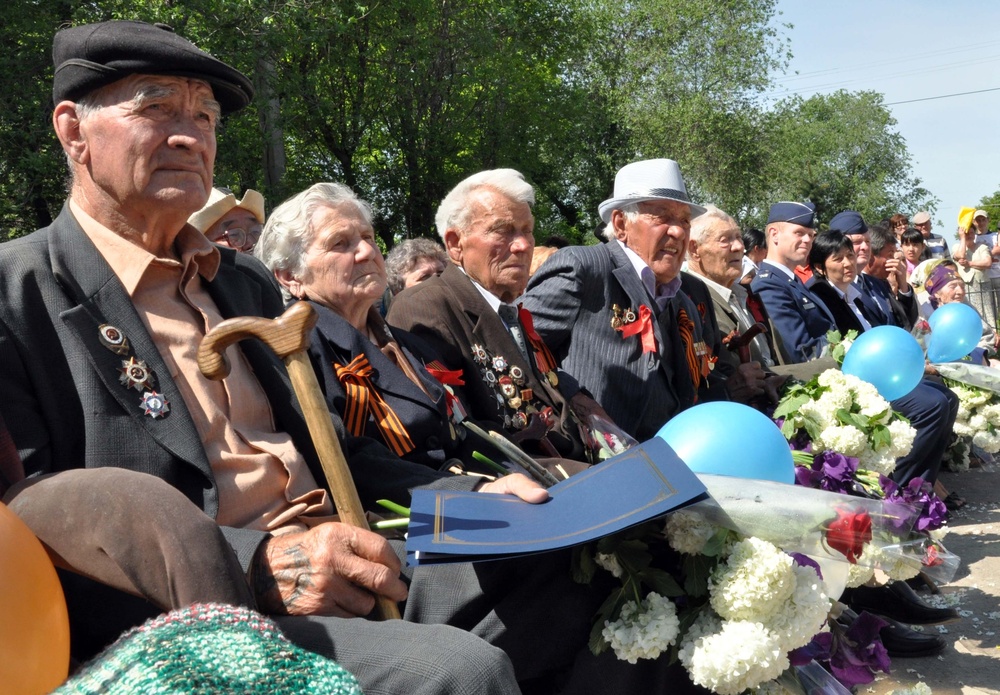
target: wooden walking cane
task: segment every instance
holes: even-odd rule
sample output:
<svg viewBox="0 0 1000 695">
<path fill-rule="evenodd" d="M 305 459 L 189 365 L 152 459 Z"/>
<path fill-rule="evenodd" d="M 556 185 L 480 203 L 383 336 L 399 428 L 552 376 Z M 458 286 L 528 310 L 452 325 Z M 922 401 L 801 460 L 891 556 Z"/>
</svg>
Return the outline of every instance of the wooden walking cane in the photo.
<svg viewBox="0 0 1000 695">
<path fill-rule="evenodd" d="M 310 332 L 317 322 L 317 314 L 307 302 L 297 302 L 275 320 L 256 317 L 239 317 L 223 321 L 206 335 L 199 348 L 197 360 L 202 373 L 210 380 L 223 380 L 231 369 L 223 353 L 231 345 L 247 338 L 258 338 L 284 361 L 296 396 L 301 406 L 340 519 L 350 525 L 368 530 L 369 526 L 327 406 L 307 353 Z M 378 612 L 382 619 L 400 619 L 399 607 L 388 597 L 376 596 Z"/>
</svg>

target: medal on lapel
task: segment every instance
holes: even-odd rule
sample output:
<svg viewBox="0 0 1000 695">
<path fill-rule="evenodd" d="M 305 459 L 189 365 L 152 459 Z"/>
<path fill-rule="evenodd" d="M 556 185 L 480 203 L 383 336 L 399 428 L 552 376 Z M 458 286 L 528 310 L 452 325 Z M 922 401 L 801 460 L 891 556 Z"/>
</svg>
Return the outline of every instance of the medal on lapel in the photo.
<svg viewBox="0 0 1000 695">
<path fill-rule="evenodd" d="M 146 365 L 144 361 L 138 360 L 133 356 L 126 360 L 122 360 L 122 366 L 119 370 L 120 374 L 119 378 L 119 382 L 127 388 L 133 388 L 140 392 L 153 389 L 153 373 Z"/>
<path fill-rule="evenodd" d="M 169 412 L 169 405 L 166 399 L 160 394 L 155 391 L 145 392 L 140 402 L 140 407 L 144 409 L 144 414 L 149 416 L 155 419 L 163 416 Z"/>
<path fill-rule="evenodd" d="M 124 334 L 117 328 L 108 324 L 101 324 L 98 329 L 99 333 L 99 339 L 102 345 L 116 354 L 120 355 L 124 355 L 128 353 L 130 348 L 128 341 Z"/>
<path fill-rule="evenodd" d="M 147 366 L 144 361 L 131 354 L 127 359 L 122 359 L 118 377 L 119 383 L 128 390 L 134 389 L 144 393 L 138 405 L 144 414 L 154 419 L 163 417 L 170 412 L 169 402 L 163 395 L 155 391 L 155 372 Z M 130 352 L 130 344 L 124 333 L 116 327 L 109 324 L 101 324 L 98 328 L 99 340 L 104 347 L 116 354 L 123 357 Z"/>
</svg>

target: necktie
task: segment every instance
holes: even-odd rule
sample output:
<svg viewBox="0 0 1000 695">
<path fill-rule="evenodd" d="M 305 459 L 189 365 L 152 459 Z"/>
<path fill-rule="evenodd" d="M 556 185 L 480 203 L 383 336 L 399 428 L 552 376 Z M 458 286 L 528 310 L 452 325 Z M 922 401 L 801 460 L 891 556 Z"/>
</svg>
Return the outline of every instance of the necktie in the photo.
<svg viewBox="0 0 1000 695">
<path fill-rule="evenodd" d="M 522 330 L 518 318 L 518 311 L 516 307 L 510 304 L 502 303 L 498 309 L 498 313 L 515 342 L 522 355 L 526 360 L 529 359 L 529 355 Z"/>
</svg>

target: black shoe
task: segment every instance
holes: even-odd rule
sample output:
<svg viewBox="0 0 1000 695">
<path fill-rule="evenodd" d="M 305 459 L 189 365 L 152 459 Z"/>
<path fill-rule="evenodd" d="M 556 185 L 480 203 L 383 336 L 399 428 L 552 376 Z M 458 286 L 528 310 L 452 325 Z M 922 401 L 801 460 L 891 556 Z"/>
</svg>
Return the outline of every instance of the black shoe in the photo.
<svg viewBox="0 0 1000 695">
<path fill-rule="evenodd" d="M 879 631 L 879 636 L 890 658 L 914 658 L 938 655 L 946 648 L 946 642 L 940 636 L 918 632 L 895 620 L 880 615 L 879 617 L 889 624 Z M 857 618 L 857 614 L 848 608 L 841 614 L 840 622 L 848 626 Z"/>
<path fill-rule="evenodd" d="M 943 638 L 937 635 L 918 632 L 899 622 L 884 616 L 878 616 L 890 624 L 880 630 L 880 637 L 890 658 L 912 658 L 938 655 L 945 649 L 946 643 Z"/>
<path fill-rule="evenodd" d="M 856 611 L 866 610 L 872 613 L 894 619 L 907 624 L 941 624 L 958 620 L 959 616 L 954 608 L 936 608 L 925 604 L 905 582 L 897 581 L 882 587 L 859 587 L 845 591 L 842 601 L 846 603 Z"/>
</svg>

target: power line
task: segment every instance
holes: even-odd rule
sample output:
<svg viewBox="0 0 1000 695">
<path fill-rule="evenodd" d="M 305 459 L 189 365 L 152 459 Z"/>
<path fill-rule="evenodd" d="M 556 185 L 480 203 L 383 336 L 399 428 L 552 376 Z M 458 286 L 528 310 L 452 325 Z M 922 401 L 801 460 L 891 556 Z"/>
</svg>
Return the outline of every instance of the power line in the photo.
<svg viewBox="0 0 1000 695">
<path fill-rule="evenodd" d="M 996 91 L 1000 91 L 1000 87 L 993 88 L 942 95 L 935 96 L 902 101 L 892 102 L 884 104 L 886 106 L 905 104 L 919 102 L 942 99 L 968 95 L 977 94 Z"/>
</svg>

